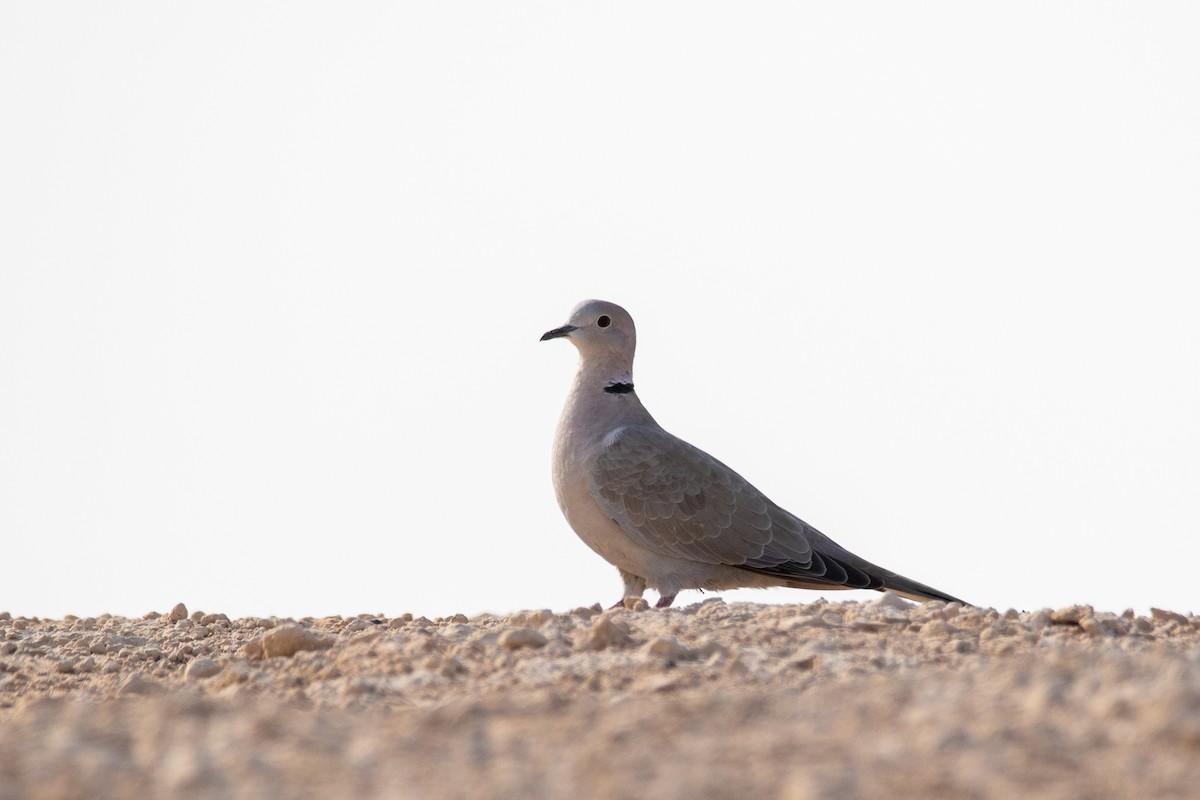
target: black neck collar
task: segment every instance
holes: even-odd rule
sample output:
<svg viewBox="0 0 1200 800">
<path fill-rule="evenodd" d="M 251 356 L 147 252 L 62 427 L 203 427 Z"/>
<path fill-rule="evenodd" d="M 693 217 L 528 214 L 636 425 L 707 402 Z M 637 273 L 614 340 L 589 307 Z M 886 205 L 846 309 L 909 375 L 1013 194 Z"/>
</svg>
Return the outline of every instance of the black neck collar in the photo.
<svg viewBox="0 0 1200 800">
<path fill-rule="evenodd" d="M 603 390 L 607 393 L 616 394 L 622 394 L 631 393 L 634 391 L 634 387 L 633 383 L 619 382 L 614 382 L 605 386 Z"/>
</svg>

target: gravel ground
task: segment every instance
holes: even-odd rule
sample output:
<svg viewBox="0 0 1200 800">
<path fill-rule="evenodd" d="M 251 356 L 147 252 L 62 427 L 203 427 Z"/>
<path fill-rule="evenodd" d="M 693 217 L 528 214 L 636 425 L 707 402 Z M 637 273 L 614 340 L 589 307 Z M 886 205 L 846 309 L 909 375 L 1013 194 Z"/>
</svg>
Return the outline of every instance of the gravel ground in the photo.
<svg viewBox="0 0 1200 800">
<path fill-rule="evenodd" d="M 1200 798 L 1200 618 L 1156 609 L 1149 617 L 1099 612 L 1087 606 L 1019 613 L 932 603 L 916 606 L 886 594 L 874 603 L 726 604 L 719 599 L 677 609 L 647 610 L 644 603 L 601 613 L 598 607 L 430 620 L 420 617 L 227 618 L 182 607 L 142 618 L 26 619 L 0 612 L 0 800 L 180 796 L 193 798 L 710 797 L 855 798 L 898 796 L 929 798 Z"/>
</svg>

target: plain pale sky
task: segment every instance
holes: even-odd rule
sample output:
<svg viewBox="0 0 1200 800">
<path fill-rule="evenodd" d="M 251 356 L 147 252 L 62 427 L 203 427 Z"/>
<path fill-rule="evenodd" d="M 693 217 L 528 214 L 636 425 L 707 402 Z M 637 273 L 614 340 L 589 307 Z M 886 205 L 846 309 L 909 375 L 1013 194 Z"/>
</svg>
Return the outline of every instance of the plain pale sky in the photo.
<svg viewBox="0 0 1200 800">
<path fill-rule="evenodd" d="M 1018 609 L 1091 602 L 1102 609 L 1200 609 L 1193 573 L 1200 558 L 1200 47 L 1200 6 L 1189 3 L 203 3 L 4 3 L 0 19 L 0 611 L 46 616 L 195 608 L 232 614 L 455 613 L 612 603 L 620 593 L 616 571 L 580 543 L 560 516 L 549 482 L 550 440 L 576 359 L 569 344 L 536 341 L 587 296 L 621 302 L 639 322 L 638 393 L 662 425 L 727 462 L 777 501 L 864 557 L 982 605 Z M 802 602 L 817 592 L 726 592 L 726 598 Z"/>
</svg>

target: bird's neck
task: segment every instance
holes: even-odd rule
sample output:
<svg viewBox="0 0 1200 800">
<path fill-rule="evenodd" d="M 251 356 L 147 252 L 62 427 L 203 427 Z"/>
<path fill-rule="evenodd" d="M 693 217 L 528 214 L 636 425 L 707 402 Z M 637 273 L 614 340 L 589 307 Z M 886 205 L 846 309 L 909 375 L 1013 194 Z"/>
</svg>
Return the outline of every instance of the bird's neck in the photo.
<svg viewBox="0 0 1200 800">
<path fill-rule="evenodd" d="M 643 406 L 634 389 L 631 365 L 627 363 L 584 362 L 580 364 L 562 419 L 563 424 L 576 435 L 602 437 L 615 428 L 631 424 L 651 424 L 655 421 Z"/>
</svg>

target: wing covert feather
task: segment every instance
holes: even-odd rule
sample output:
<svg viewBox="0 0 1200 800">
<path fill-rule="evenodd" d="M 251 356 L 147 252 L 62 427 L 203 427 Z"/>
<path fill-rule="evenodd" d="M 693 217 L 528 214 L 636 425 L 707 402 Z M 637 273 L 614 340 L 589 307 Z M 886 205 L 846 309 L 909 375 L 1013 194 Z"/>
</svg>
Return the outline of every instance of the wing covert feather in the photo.
<svg viewBox="0 0 1200 800">
<path fill-rule="evenodd" d="M 776 506 L 737 473 L 708 454 L 658 428 L 636 425 L 623 427 L 611 435 L 594 468 L 590 490 L 597 502 L 635 541 L 654 552 L 700 562 L 763 569 L 789 562 L 798 567 L 812 565 L 813 555 L 803 522 Z"/>
</svg>

